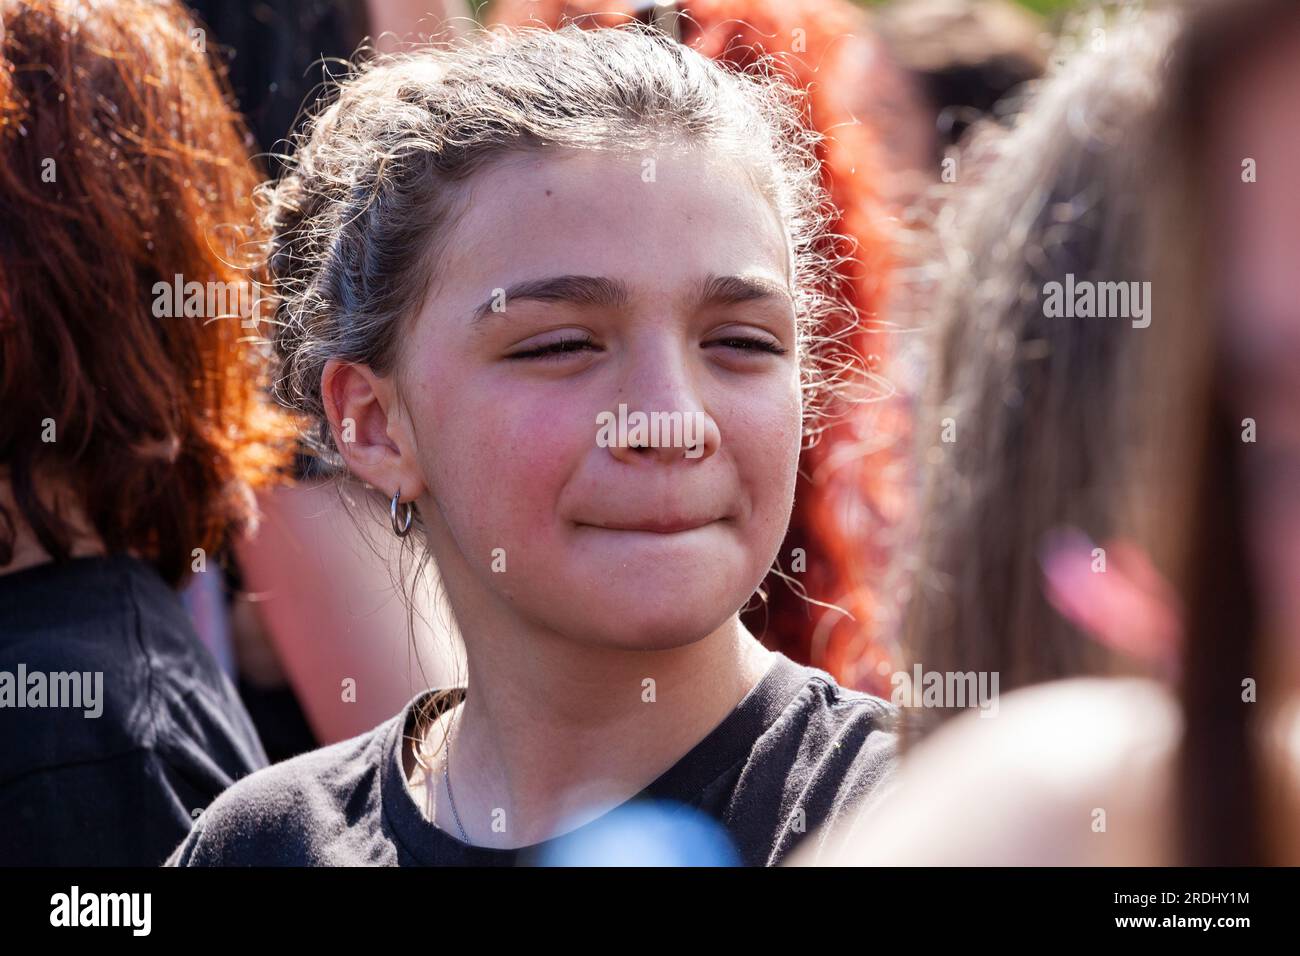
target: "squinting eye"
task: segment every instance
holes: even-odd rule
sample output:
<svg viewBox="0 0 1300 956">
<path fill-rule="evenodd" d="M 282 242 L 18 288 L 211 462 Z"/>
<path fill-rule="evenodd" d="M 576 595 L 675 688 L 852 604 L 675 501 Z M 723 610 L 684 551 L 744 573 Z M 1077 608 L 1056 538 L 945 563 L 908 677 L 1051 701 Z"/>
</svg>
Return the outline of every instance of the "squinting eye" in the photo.
<svg viewBox="0 0 1300 956">
<path fill-rule="evenodd" d="M 594 348 L 594 343 L 588 338 L 571 338 L 548 343 L 544 345 L 507 355 L 506 359 L 536 359 L 559 358 L 563 357 L 567 354 Z"/>
<path fill-rule="evenodd" d="M 738 351 L 753 352 L 764 352 L 777 355 L 784 355 L 788 350 L 780 345 L 767 339 L 746 337 L 733 337 L 714 340 L 713 344 L 721 344 Z"/>
</svg>

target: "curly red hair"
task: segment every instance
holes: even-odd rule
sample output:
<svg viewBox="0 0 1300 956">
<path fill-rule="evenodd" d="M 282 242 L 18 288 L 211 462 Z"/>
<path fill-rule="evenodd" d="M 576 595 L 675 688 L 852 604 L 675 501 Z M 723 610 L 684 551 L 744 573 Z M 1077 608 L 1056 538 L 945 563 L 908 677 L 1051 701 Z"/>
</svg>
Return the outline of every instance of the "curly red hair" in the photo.
<svg viewBox="0 0 1300 956">
<path fill-rule="evenodd" d="M 0 355 L 0 459 L 18 514 L 0 508 L 0 567 L 13 560 L 18 518 L 54 560 L 69 558 L 76 531 L 66 505 L 42 493 L 48 480 L 67 488 L 108 552 L 133 552 L 152 562 L 167 581 L 177 585 L 190 568 L 192 549 L 215 550 L 228 530 L 251 520 L 252 488 L 278 476 L 291 451 L 292 427 L 264 397 L 265 363 L 239 318 L 156 318 L 154 284 L 175 281 L 246 283 L 251 276 L 234 261 L 248 234 L 257 171 L 249 162 L 248 136 L 204 50 L 203 34 L 178 2 L 146 0 L 70 4 L 43 0 L 3 0 L 0 50 Z"/>
</svg>

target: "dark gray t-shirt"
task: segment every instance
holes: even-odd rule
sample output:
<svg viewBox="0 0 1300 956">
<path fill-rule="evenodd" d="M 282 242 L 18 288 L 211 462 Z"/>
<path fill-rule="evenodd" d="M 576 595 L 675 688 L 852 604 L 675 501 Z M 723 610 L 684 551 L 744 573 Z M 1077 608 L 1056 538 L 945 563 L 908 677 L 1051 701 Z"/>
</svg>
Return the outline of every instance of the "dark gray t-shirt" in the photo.
<svg viewBox="0 0 1300 956">
<path fill-rule="evenodd" d="M 238 778 L 267 765 L 265 752 L 236 691 L 198 637 L 179 598 L 150 565 L 127 555 L 77 558 L 0 575 L 0 822 L 0 865 L 158 866 L 190 829 L 193 816 Z"/>
<path fill-rule="evenodd" d="M 842 689 L 827 672 L 796 664 L 779 653 L 771 669 L 727 717 L 674 765 L 629 802 L 652 800 L 660 807 L 690 807 L 719 822 L 745 865 L 775 865 L 800 841 L 860 802 L 887 774 L 895 749 L 894 708 L 876 697 Z M 414 711 L 434 690 L 417 696 L 400 714 L 366 734 L 272 766 L 237 783 L 202 814 L 189 836 L 168 859 L 168 866 L 290 865 L 510 865 L 535 863 L 562 844 L 575 845 L 605 818 L 600 818 L 542 844 L 508 850 L 467 845 L 427 820 L 406 787 L 402 765 L 402 739 L 412 731 Z"/>
</svg>

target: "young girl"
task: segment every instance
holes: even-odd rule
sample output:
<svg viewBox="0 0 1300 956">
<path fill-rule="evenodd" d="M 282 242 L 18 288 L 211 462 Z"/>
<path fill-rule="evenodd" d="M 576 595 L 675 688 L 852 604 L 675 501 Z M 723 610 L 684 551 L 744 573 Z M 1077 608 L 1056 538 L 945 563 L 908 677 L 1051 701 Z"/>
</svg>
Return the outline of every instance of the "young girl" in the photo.
<svg viewBox="0 0 1300 956">
<path fill-rule="evenodd" d="M 211 804 L 169 862 L 180 865 L 289 864 L 505 864 L 534 861 L 589 834 L 607 812 L 643 797 L 720 821 L 745 864 L 776 864 L 805 833 L 868 793 L 886 770 L 893 747 L 889 706 L 763 648 L 739 623 L 738 613 L 768 571 L 789 521 L 805 405 L 821 389 L 812 332 L 841 308 L 828 279 L 834 260 L 816 159 L 789 89 L 768 76 L 734 74 L 648 28 L 485 33 L 455 47 L 386 59 L 354 76 L 306 134 L 293 171 L 268 195 L 280 305 L 281 396 L 316 419 L 322 451 L 383 493 L 394 533 L 421 541 L 437 564 L 467 649 L 467 686 L 427 691 L 374 731 L 258 773 Z M 679 434 L 602 431 L 606 414 L 678 416 Z"/>
<path fill-rule="evenodd" d="M 649 4 L 628 0 L 497 0 L 485 8 L 492 24 L 557 26 L 569 19 L 586 28 L 602 28 L 636 18 L 657 23 L 687 46 L 716 61 L 744 71 L 769 55 L 781 63 L 782 75 L 805 96 L 807 123 L 824 136 L 818 146 L 822 181 L 833 203 L 833 228 L 853 251 L 836 264 L 845 297 L 864 320 L 844 322 L 845 343 L 873 369 L 889 356 L 898 337 L 881 317 L 885 314 L 894 241 L 888 227 L 895 212 L 884 199 L 898 170 L 884 161 L 885 150 L 874 125 L 860 117 L 884 99 L 876 76 L 884 60 L 867 11 L 851 0 L 687 0 L 673 4 Z M 820 415 L 816 438 L 802 449 L 791 522 L 772 576 L 761 588 L 764 598 L 743 611 L 741 620 L 774 649 L 828 671 L 847 686 L 869 691 L 890 687 L 877 665 L 886 654 L 877 625 L 884 597 L 874 586 L 887 562 L 892 513 L 897 512 L 898 485 L 895 478 L 908 423 L 890 397 L 890 383 L 873 370 L 866 377 L 865 401 Z M 796 547 L 815 561 L 792 560 Z M 818 332 L 829 336 L 836 330 L 825 326 Z"/>
</svg>

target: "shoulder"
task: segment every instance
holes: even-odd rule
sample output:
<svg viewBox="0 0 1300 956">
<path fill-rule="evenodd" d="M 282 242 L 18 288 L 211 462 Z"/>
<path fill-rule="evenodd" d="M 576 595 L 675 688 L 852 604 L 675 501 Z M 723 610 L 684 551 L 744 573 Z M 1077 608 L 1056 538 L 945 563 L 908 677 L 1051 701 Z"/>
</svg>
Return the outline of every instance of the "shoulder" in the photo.
<svg viewBox="0 0 1300 956">
<path fill-rule="evenodd" d="M 377 834 L 381 812 L 380 775 L 399 715 L 364 734 L 296 757 L 249 774 L 226 790 L 199 815 L 189 835 L 170 855 L 167 866 L 296 866 L 367 862 L 365 851 L 356 846 Z"/>
<path fill-rule="evenodd" d="M 897 708 L 879 697 L 842 687 L 827 673 L 819 669 L 795 665 L 799 680 L 797 691 L 778 717 L 756 743 L 755 757 L 763 760 L 784 759 L 807 769 L 821 768 L 823 775 L 838 775 L 838 771 L 854 767 L 866 773 L 888 761 L 896 745 Z"/>
<path fill-rule="evenodd" d="M 126 555 L 78 559 L 19 572 L 0 598 L 12 600 L 22 611 L 8 617 L 5 640 L 0 643 L 0 683 L 8 679 L 11 691 L 29 698 L 39 687 L 45 698 L 39 709 L 7 710 L 0 717 L 4 721 L 22 721 L 24 746 L 5 749 L 0 756 L 0 780 L 145 749 L 154 750 L 179 766 L 190 766 L 212 793 L 266 762 L 262 747 L 232 685 L 197 637 L 179 598 L 149 565 Z"/>
<path fill-rule="evenodd" d="M 9 824 L 0 830 L 0 859 L 10 866 L 158 866 L 189 828 L 191 801 L 177 788 L 156 753 L 140 748 L 91 761 L 63 763 L 5 781 L 0 787 L 0 817 Z"/>
<path fill-rule="evenodd" d="M 1160 854 L 1165 837 L 1154 809 L 1164 804 L 1171 762 L 1181 735 L 1181 719 L 1176 701 L 1162 685 L 1139 679 L 1080 678 L 1040 684 L 1004 695 L 995 711 L 965 714 L 946 723 L 907 753 L 902 766 L 878 800 L 862 811 L 840 835 L 833 862 L 938 865 L 1013 865 L 1147 861 Z"/>
<path fill-rule="evenodd" d="M 832 824 L 842 815 L 865 800 L 889 776 L 897 749 L 896 707 L 877 697 L 841 687 L 829 674 L 814 668 L 799 667 L 797 690 L 777 718 L 757 740 L 738 782 L 730 811 L 733 820 L 746 819 L 774 835 L 767 863 L 776 862 L 809 832 Z"/>
<path fill-rule="evenodd" d="M 1091 780 L 1111 773 L 1136 753 L 1174 744 L 1182 724 L 1176 701 L 1162 684 L 1138 678 L 1077 678 L 1034 685 L 1000 697 L 997 708 L 985 715 L 969 713 L 947 723 L 918 746 L 908 761 L 921 768 L 958 761 L 988 768 L 980 777 L 994 777 L 1037 792 L 1045 787 L 1073 790 Z"/>
</svg>

